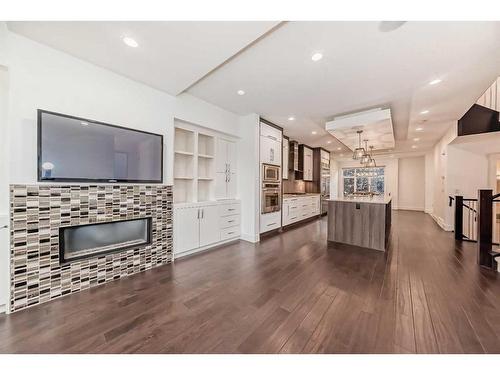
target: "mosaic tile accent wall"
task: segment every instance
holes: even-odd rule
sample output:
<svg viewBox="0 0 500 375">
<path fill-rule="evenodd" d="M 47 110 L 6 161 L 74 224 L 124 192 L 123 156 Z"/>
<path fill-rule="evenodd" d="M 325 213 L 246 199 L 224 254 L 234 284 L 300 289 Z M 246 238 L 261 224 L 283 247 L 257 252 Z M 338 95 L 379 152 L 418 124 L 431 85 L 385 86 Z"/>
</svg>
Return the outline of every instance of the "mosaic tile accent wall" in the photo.
<svg viewBox="0 0 500 375">
<path fill-rule="evenodd" d="M 16 311 L 152 268 L 159 265 L 171 262 L 173 245 L 172 236 L 172 187 L 163 185 L 11 185 L 10 190 L 11 218 L 11 312 Z M 59 227 L 137 218 L 152 217 L 152 244 L 64 264 L 59 264 Z"/>
</svg>

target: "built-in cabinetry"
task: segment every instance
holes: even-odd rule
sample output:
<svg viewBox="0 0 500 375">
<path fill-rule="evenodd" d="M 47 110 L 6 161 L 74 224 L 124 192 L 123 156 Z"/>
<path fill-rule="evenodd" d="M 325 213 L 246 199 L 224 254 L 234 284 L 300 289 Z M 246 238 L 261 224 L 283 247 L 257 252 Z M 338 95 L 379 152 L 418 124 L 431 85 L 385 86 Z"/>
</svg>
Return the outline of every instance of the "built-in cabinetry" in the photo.
<svg viewBox="0 0 500 375">
<path fill-rule="evenodd" d="M 263 163 L 281 166 L 282 146 L 282 131 L 267 124 L 261 122 L 260 129 L 260 162 Z"/>
<path fill-rule="evenodd" d="M 176 120 L 174 140 L 174 203 L 191 203 L 211 201 L 218 199 L 236 199 L 236 148 L 235 141 L 227 139 L 202 128 Z"/>
<path fill-rule="evenodd" d="M 265 233 L 275 229 L 281 228 L 281 196 L 282 190 L 281 183 L 283 176 L 282 157 L 283 150 L 282 146 L 283 142 L 283 136 L 282 129 L 266 121 L 260 121 L 260 171 L 261 169 L 260 182 L 261 189 L 260 194 L 260 205 L 261 209 L 260 216 L 260 234 Z M 276 171 L 265 176 L 263 174 L 264 169 L 270 172 Z M 269 168 L 269 166 L 263 167 L 264 164 L 280 167 L 281 169 L 274 167 Z"/>
<path fill-rule="evenodd" d="M 237 199 L 236 140 L 222 134 L 178 120 L 175 123 L 174 146 L 174 255 L 178 257 L 206 249 L 229 240 L 239 239 L 240 234 L 240 203 Z"/>
<path fill-rule="evenodd" d="M 286 180 L 287 178 L 288 180 L 289 167 L 289 163 L 290 145 L 289 138 L 284 136 L 283 137 L 283 141 L 282 150 L 283 148 L 282 157 L 282 178 Z"/>
<path fill-rule="evenodd" d="M 231 199 L 236 197 L 236 147 L 235 142 L 229 141 L 225 139 L 219 138 L 217 140 L 216 174 L 216 188 L 215 199 Z"/>
<path fill-rule="evenodd" d="M 313 181 L 313 150 L 309 147 L 305 145 L 299 145 L 298 162 L 298 166 L 299 170 L 298 174 L 297 179 L 301 179 L 305 181 Z"/>
<path fill-rule="evenodd" d="M 282 214 L 282 218 L 283 226 L 289 225 L 312 217 L 320 215 L 320 197 L 317 193 L 313 195 L 295 196 L 290 196 L 284 197 L 283 201 Z"/>
<path fill-rule="evenodd" d="M 195 130 L 176 127 L 174 139 L 174 203 L 199 202 L 214 200 L 215 182 L 215 170 L 214 166 L 215 154 L 215 137 Z"/>
<path fill-rule="evenodd" d="M 204 203 L 179 204 L 174 207 L 174 257 L 178 257 L 194 253 L 228 241 L 238 239 L 240 235 L 240 202 L 237 200 L 227 200 L 225 201 L 216 201 Z"/>
</svg>

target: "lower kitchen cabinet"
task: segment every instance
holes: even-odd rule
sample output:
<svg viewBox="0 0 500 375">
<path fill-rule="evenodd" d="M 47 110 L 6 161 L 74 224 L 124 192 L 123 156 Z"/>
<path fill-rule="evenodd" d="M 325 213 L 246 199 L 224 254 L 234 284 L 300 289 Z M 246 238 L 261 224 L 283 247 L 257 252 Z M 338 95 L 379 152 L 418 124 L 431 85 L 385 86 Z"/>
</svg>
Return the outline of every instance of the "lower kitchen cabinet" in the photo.
<svg viewBox="0 0 500 375">
<path fill-rule="evenodd" d="M 283 197 L 282 218 L 283 226 L 289 225 L 312 217 L 320 215 L 320 195 L 307 195 L 303 196 Z"/>
<path fill-rule="evenodd" d="M 173 221 L 174 235 L 174 257 L 178 257 L 190 254 L 207 249 L 218 244 L 231 240 L 238 239 L 240 235 L 240 202 L 236 200 L 225 201 L 220 202 L 198 203 L 184 204 L 174 205 L 174 217 Z"/>
</svg>

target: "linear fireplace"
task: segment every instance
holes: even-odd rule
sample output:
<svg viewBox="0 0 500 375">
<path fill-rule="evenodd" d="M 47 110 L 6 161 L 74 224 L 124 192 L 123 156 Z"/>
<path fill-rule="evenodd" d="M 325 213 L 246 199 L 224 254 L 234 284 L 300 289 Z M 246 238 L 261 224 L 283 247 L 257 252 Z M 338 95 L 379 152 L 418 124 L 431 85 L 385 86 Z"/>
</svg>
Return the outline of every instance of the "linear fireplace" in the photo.
<svg viewBox="0 0 500 375">
<path fill-rule="evenodd" d="M 64 263 L 105 254 L 139 246 L 147 245 L 151 243 L 151 217 L 144 218 L 98 223 L 78 225 L 59 228 L 59 242 L 60 262 Z"/>
</svg>

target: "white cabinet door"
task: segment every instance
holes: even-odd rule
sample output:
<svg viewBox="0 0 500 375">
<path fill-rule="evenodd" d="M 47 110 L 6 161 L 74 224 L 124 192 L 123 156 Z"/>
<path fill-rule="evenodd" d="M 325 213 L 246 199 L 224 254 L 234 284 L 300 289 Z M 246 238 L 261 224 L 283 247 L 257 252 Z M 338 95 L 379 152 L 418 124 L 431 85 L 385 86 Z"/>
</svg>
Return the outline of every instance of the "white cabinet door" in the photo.
<svg viewBox="0 0 500 375">
<path fill-rule="evenodd" d="M 216 178 L 215 199 L 224 199 L 236 197 L 236 180 L 237 164 L 236 162 L 237 158 L 236 143 L 222 139 L 217 139 L 216 174 Z"/>
<path fill-rule="evenodd" d="M 227 174 L 224 172 L 216 172 L 215 187 L 215 199 L 223 199 L 227 198 Z"/>
<path fill-rule="evenodd" d="M 199 247 L 199 207 L 189 207 L 187 208 L 182 208 L 174 209 L 174 221 L 173 225 L 174 229 L 174 253 L 181 253 Z"/>
<path fill-rule="evenodd" d="M 237 157 L 236 144 L 233 142 L 227 141 L 227 157 L 228 169 L 229 173 L 233 173 L 236 174 L 237 168 L 237 161 L 236 163 Z"/>
<path fill-rule="evenodd" d="M 304 168 L 303 175 L 303 179 L 307 181 L 312 181 L 313 179 L 313 174 L 312 170 L 313 166 L 313 154 L 312 150 L 306 147 L 304 147 L 304 153 L 303 155 L 304 159 L 304 163 L 303 170 Z"/>
<path fill-rule="evenodd" d="M 285 138 L 283 138 L 283 151 L 282 170 L 282 178 L 284 179 L 288 179 L 289 156 L 289 140 Z"/>
<path fill-rule="evenodd" d="M 270 138 L 260 136 L 260 159 L 261 163 L 276 165 L 281 166 L 281 152 L 282 154 L 281 146 L 281 142 L 276 141 Z"/>
<path fill-rule="evenodd" d="M 216 161 L 216 172 L 225 172 L 227 168 L 227 141 L 219 138 L 217 140 Z"/>
<path fill-rule="evenodd" d="M 220 241 L 219 219 L 218 208 L 216 205 L 200 207 L 201 212 L 200 217 L 200 223 L 199 227 L 200 247 L 206 246 L 216 242 Z"/>
<path fill-rule="evenodd" d="M 228 181 L 226 185 L 226 198 L 232 199 L 236 198 L 237 194 L 237 186 L 236 173 L 229 173 L 228 176 Z"/>
</svg>

